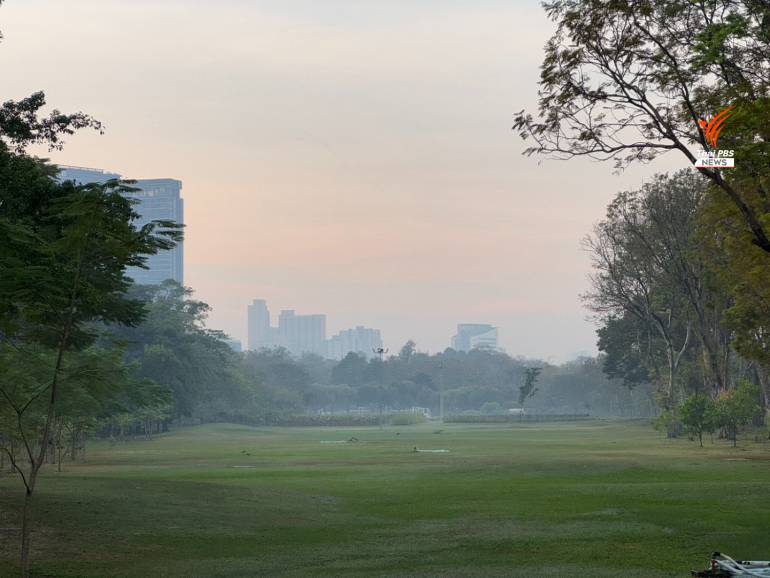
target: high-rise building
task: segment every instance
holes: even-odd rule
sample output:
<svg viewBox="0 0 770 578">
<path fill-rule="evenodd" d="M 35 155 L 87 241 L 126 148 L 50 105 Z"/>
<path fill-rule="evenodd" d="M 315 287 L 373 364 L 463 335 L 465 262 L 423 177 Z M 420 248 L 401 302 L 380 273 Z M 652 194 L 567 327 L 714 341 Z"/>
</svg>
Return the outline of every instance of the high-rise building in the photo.
<svg viewBox="0 0 770 578">
<path fill-rule="evenodd" d="M 306 353 L 313 353 L 319 355 L 325 355 L 326 325 L 326 315 L 296 315 L 293 310 L 285 310 L 280 313 L 279 320 L 277 345 L 281 346 L 298 355 Z"/>
<path fill-rule="evenodd" d="M 457 327 L 457 335 L 452 337 L 451 345 L 454 350 L 467 352 L 473 349 L 484 349 L 497 350 L 498 346 L 498 329 L 492 325 L 484 324 L 459 324 Z"/>
<path fill-rule="evenodd" d="M 265 300 L 254 300 L 252 304 L 248 306 L 248 350 L 255 350 L 273 347 L 273 329 L 271 325 L 270 313 L 267 307 Z"/>
<path fill-rule="evenodd" d="M 310 353 L 325 355 L 326 325 L 326 315 L 298 315 L 292 310 L 282 310 L 279 316 L 277 328 L 271 325 L 271 315 L 265 300 L 257 299 L 248 307 L 248 348 L 252 350 L 275 347 L 282 347 L 296 355 Z"/>
<path fill-rule="evenodd" d="M 125 196 L 137 200 L 135 208 L 140 217 L 135 224 L 140 227 L 152 221 L 161 220 L 173 221 L 180 224 L 184 224 L 184 205 L 181 196 L 182 182 L 174 179 L 141 179 L 131 185 L 137 191 L 125 193 Z M 127 270 L 127 275 L 140 284 L 159 284 L 168 279 L 184 284 L 184 248 L 182 242 L 172 249 L 149 256 L 146 263 L 148 269 L 132 267 Z M 103 183 L 109 180 L 121 178 L 121 175 L 97 169 L 60 166 L 59 180 L 72 180 L 79 184 L 96 183 Z"/>
<path fill-rule="evenodd" d="M 379 330 L 359 326 L 355 328 L 342 331 L 330 339 L 326 340 L 326 315 L 297 315 L 294 310 L 284 310 L 280 312 L 277 327 L 272 326 L 270 313 L 265 300 L 255 299 L 248 308 L 248 350 L 277 347 L 283 347 L 293 354 L 299 356 L 306 353 L 312 353 L 331 359 L 342 359 L 350 352 L 363 353 L 370 357 L 374 348 L 382 347 L 382 339 Z"/>
<path fill-rule="evenodd" d="M 374 356 L 374 350 L 382 347 L 382 340 L 380 330 L 358 326 L 355 328 L 341 331 L 336 335 L 327 340 L 327 347 L 326 358 L 341 360 L 350 352 L 363 354 L 369 357 Z"/>
<path fill-rule="evenodd" d="M 182 185 L 181 181 L 173 179 L 141 179 L 131 186 L 139 190 L 127 193 L 124 195 L 137 200 L 136 211 L 140 216 L 136 224 L 139 227 L 156 220 L 166 220 L 184 224 L 184 209 L 181 194 Z M 138 268 L 131 268 L 126 272 L 137 284 L 158 285 L 169 278 L 183 285 L 184 276 L 183 244 L 179 243 L 175 248 L 149 256 L 147 263 L 148 269 Z"/>
<path fill-rule="evenodd" d="M 98 169 L 70 166 L 59 166 L 60 171 L 59 176 L 60 181 L 72 180 L 79 184 L 97 183 L 102 184 L 110 180 L 120 179 L 122 175 Z"/>
</svg>

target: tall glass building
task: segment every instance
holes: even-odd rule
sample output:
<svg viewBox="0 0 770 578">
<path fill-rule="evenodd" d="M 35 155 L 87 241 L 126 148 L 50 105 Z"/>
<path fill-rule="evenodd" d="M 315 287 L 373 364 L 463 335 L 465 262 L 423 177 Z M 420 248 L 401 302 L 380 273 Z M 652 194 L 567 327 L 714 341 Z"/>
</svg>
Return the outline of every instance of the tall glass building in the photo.
<svg viewBox="0 0 770 578">
<path fill-rule="evenodd" d="M 182 182 L 174 179 L 143 179 L 130 186 L 138 190 L 125 195 L 138 201 L 135 210 L 141 216 L 135 224 L 138 228 L 153 220 L 169 220 L 180 224 L 184 224 L 184 205 L 181 196 Z M 168 279 L 184 284 L 184 250 L 183 243 L 179 243 L 175 248 L 150 256 L 147 261 L 148 269 L 136 268 L 129 268 L 126 274 L 139 284 L 159 284 Z M 122 176 L 98 169 L 78 167 L 60 166 L 59 180 L 71 180 L 80 184 L 102 183 Z"/>
</svg>

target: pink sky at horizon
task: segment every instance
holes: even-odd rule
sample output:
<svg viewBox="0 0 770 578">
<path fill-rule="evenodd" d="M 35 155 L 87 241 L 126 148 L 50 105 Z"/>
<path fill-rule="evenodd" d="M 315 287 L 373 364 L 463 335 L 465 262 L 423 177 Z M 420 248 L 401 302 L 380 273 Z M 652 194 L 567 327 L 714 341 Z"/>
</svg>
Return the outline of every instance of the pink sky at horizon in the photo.
<svg viewBox="0 0 770 578">
<path fill-rule="evenodd" d="M 121 2 L 117 0 L 9 0 L 0 7 L 0 64 L 5 73 L 3 101 L 44 89 L 51 105 L 64 111 L 84 110 L 106 123 L 106 133 L 71 136 L 63 152 L 45 153 L 56 163 L 104 168 L 130 178 L 176 178 L 183 181 L 187 227 L 185 250 L 186 284 L 214 308 L 209 324 L 246 342 L 246 306 L 255 298 L 265 298 L 275 317 L 281 308 L 294 308 L 300 313 L 327 313 L 329 334 L 359 324 L 381 329 L 387 346 L 394 350 L 411 337 L 422 351 L 446 348 L 458 322 L 492 323 L 500 328 L 501 345 L 511 354 L 560 361 L 595 350 L 594 330 L 578 297 L 586 288 L 590 261 L 579 245 L 617 190 L 637 187 L 655 171 L 677 167 L 675 157 L 613 175 L 611 165 L 581 160 L 563 162 L 521 157 L 524 144 L 510 128 L 515 111 L 534 108 L 542 47 L 552 28 L 537 2 L 361 0 L 227 0 L 215 3 L 191 0 Z"/>
</svg>

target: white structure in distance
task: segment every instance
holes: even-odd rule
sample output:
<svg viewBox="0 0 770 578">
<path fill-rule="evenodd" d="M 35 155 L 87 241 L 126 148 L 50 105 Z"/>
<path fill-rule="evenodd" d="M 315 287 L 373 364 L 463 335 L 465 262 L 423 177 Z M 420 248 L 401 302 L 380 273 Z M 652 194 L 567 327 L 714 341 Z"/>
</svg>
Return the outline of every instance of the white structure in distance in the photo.
<svg viewBox="0 0 770 578">
<path fill-rule="evenodd" d="M 341 331 L 329 339 L 326 338 L 326 316 L 322 314 L 308 315 L 299 315 L 293 310 L 282 310 L 278 318 L 278 327 L 273 327 L 271 320 L 271 315 L 265 300 L 256 298 L 248 308 L 248 350 L 282 347 L 294 355 L 300 356 L 307 353 L 319 355 L 328 359 L 342 359 L 350 352 L 359 353 L 369 357 L 374 355 L 373 350 L 383 346 L 380 330 L 360 326 Z"/>
</svg>

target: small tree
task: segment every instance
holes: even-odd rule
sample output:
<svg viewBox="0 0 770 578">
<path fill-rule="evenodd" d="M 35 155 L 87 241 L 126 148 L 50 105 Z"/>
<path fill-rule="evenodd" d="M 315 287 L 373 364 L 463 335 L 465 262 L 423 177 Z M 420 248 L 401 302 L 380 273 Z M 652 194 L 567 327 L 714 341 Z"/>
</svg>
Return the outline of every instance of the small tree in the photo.
<svg viewBox="0 0 770 578">
<path fill-rule="evenodd" d="M 503 413 L 503 407 L 497 402 L 485 402 L 480 409 L 481 413 L 485 415 L 498 415 Z"/>
<path fill-rule="evenodd" d="M 519 405 L 523 408 L 526 400 L 532 398 L 538 390 L 536 387 L 536 383 L 539 375 L 543 368 L 527 368 L 525 375 L 525 380 L 523 385 L 519 389 Z"/>
<path fill-rule="evenodd" d="M 761 412 L 761 408 L 758 402 L 760 395 L 759 388 L 751 382 L 744 380 L 735 389 L 721 393 L 715 405 L 716 425 L 725 429 L 733 442 L 733 447 L 737 446 L 737 432 L 739 428 L 747 424 Z"/>
<path fill-rule="evenodd" d="M 711 398 L 705 394 L 700 393 L 691 396 L 686 400 L 680 409 L 680 417 L 689 435 L 698 438 L 701 447 L 703 447 L 702 437 L 704 432 L 713 432 L 715 419 L 715 405 Z"/>
</svg>

